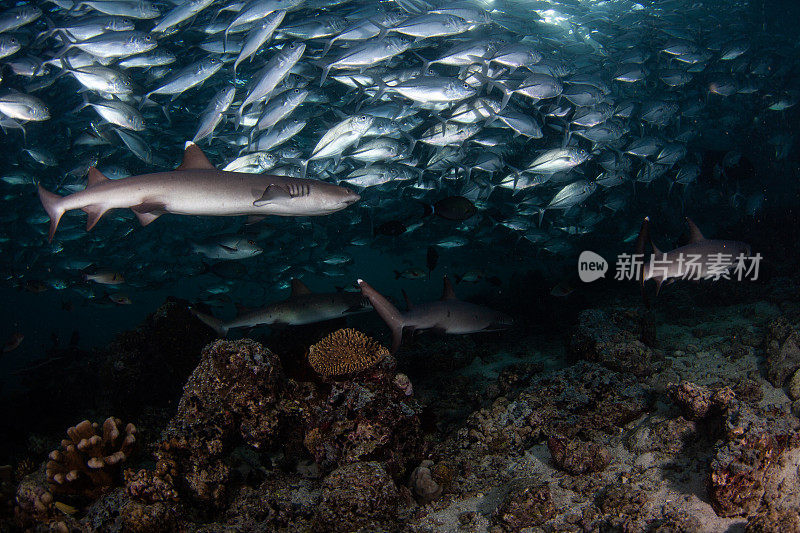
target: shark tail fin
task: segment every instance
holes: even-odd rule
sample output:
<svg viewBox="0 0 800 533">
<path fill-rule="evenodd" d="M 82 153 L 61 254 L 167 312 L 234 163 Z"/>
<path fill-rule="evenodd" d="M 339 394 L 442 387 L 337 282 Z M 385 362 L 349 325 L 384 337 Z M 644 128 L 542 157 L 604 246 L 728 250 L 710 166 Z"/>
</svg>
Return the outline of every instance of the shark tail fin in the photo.
<svg viewBox="0 0 800 533">
<path fill-rule="evenodd" d="M 52 241 L 61 217 L 64 214 L 65 210 L 61 204 L 61 199 L 62 197 L 45 189 L 40 185 L 38 185 L 38 193 L 40 200 L 50 219 L 50 227 L 49 231 L 48 242 Z"/>
<path fill-rule="evenodd" d="M 404 325 L 404 318 L 401 312 L 389 301 L 363 280 L 359 279 L 357 281 L 362 293 L 370 302 L 375 310 L 391 330 L 393 339 L 391 353 L 395 354 L 401 344 Z"/>
<path fill-rule="evenodd" d="M 215 317 L 199 312 L 193 308 L 190 309 L 192 314 L 205 324 L 213 329 L 218 335 L 222 337 L 226 337 L 228 332 L 228 328 L 220 320 Z"/>
</svg>

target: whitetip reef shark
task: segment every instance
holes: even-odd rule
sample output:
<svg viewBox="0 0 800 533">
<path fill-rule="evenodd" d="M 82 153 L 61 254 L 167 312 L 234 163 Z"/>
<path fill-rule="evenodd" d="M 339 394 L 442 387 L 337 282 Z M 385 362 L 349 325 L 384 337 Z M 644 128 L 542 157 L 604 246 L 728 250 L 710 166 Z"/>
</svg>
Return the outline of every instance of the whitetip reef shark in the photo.
<svg viewBox="0 0 800 533">
<path fill-rule="evenodd" d="M 656 296 L 662 285 L 670 283 L 678 279 L 688 279 L 697 280 L 714 278 L 718 272 L 732 270 L 737 264 L 739 256 L 749 257 L 751 253 L 750 245 L 741 241 L 706 239 L 691 219 L 686 218 L 690 233 L 690 243 L 666 252 L 660 251 L 653 242 L 649 232 L 649 217 L 644 217 L 636 244 L 636 254 L 644 255 L 645 245 L 649 242 L 653 249 L 652 261 L 643 262 L 641 281 L 643 289 L 645 282 L 653 278 L 656 282 Z M 692 267 L 688 264 L 692 257 Z"/>
<path fill-rule="evenodd" d="M 87 231 L 93 228 L 106 211 L 115 208 L 131 208 L 144 227 L 164 213 L 188 215 L 233 216 L 239 215 L 262 216 L 268 215 L 289 216 L 303 216 L 326 215 L 343 209 L 359 200 L 361 196 L 346 188 L 317 180 L 222 171 L 212 165 L 200 148 L 192 142 L 186 142 L 182 164 L 175 170 L 134 176 L 112 181 L 92 166 L 89 170 L 87 187 L 82 191 L 62 197 L 38 186 L 39 197 L 50 218 L 49 240 L 52 240 L 62 215 L 68 210 L 81 209 L 88 214 Z"/>
<path fill-rule="evenodd" d="M 372 308 L 369 301 L 360 293 L 342 291 L 334 293 L 312 293 L 305 284 L 295 278 L 291 281 L 291 295 L 286 300 L 272 304 L 260 309 L 246 312 L 230 321 L 222 321 L 214 317 L 192 309 L 192 313 L 221 336 L 227 336 L 229 330 L 235 328 L 268 325 L 276 327 L 309 324 L 343 317 L 348 315 L 370 311 Z"/>
<path fill-rule="evenodd" d="M 412 305 L 406 295 L 407 311 L 403 314 L 390 302 L 362 279 L 356 280 L 362 292 L 369 300 L 375 310 L 391 330 L 393 339 L 392 353 L 396 352 L 401 343 L 404 330 L 433 330 L 450 334 L 464 334 L 505 330 L 513 325 L 512 318 L 502 313 L 486 307 L 457 299 L 449 279 L 445 275 L 443 294 L 441 300 Z"/>
</svg>

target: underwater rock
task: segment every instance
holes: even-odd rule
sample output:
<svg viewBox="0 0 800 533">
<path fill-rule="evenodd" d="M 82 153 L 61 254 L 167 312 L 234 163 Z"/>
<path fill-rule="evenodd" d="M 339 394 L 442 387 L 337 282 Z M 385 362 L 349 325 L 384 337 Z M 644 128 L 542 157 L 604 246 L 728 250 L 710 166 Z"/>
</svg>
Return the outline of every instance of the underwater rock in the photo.
<svg viewBox="0 0 800 533">
<path fill-rule="evenodd" d="M 800 333 L 782 317 L 767 324 L 767 333 L 765 338 L 767 377 L 772 385 L 779 388 L 784 385 L 788 377 L 794 374 L 800 367 Z"/>
<path fill-rule="evenodd" d="M 259 450 L 275 445 L 279 436 L 278 428 L 282 418 L 278 405 L 283 387 L 281 367 L 277 357 L 258 343 L 247 339 L 236 341 L 217 340 L 204 348 L 200 363 L 187 381 L 176 415 L 170 422 L 156 451 L 157 458 L 177 465 L 186 488 L 195 499 L 217 505 L 223 505 L 230 469 L 222 459 L 232 450 L 235 442 L 241 440 Z"/>
<path fill-rule="evenodd" d="M 655 328 L 653 314 L 627 309 L 602 310 L 598 309 L 588 309 L 579 313 L 578 324 L 568 340 L 567 352 L 574 359 L 598 362 L 616 371 L 633 373 L 638 376 L 649 375 L 653 370 L 653 362 L 660 356 L 649 347 L 655 344 Z"/>
<path fill-rule="evenodd" d="M 793 375 L 788 384 L 787 391 L 789 396 L 792 400 L 796 400 L 800 399 L 800 368 Z"/>
<path fill-rule="evenodd" d="M 613 483 L 608 485 L 597 495 L 595 503 L 600 510 L 605 516 L 604 522 L 600 529 L 614 531 L 639 531 L 642 527 L 637 527 L 636 523 L 648 500 L 645 492 L 623 483 Z"/>
<path fill-rule="evenodd" d="M 425 503 L 435 500 L 442 494 L 443 487 L 437 483 L 430 468 L 435 464 L 430 460 L 426 460 L 413 470 L 410 479 L 410 486 L 413 494 L 421 499 Z"/>
<path fill-rule="evenodd" d="M 611 371 L 599 364 L 582 361 L 566 368 L 544 373 L 532 379 L 531 384 L 512 400 L 505 397 L 498 398 L 490 407 L 481 409 L 470 415 L 460 434 L 468 441 L 478 446 L 486 453 L 501 453 L 510 448 L 520 451 L 529 444 L 550 436 L 573 438 L 579 434 L 592 440 L 602 441 L 603 435 L 612 434 L 647 411 L 651 399 L 650 392 L 630 374 Z"/>
<path fill-rule="evenodd" d="M 542 525 L 556 515 L 557 511 L 552 499 L 548 483 L 540 483 L 523 487 L 516 487 L 511 489 L 494 513 L 494 520 L 503 527 L 505 531 L 517 532 L 524 528 Z"/>
<path fill-rule="evenodd" d="M 369 531 L 383 531 L 392 529 L 397 518 L 399 501 L 400 497 L 393 480 L 381 463 L 374 461 L 348 464 L 336 469 L 323 480 L 321 500 L 314 516 L 313 531 L 330 533 L 343 533 L 355 531 L 363 528 Z"/>
<path fill-rule="evenodd" d="M 367 458 L 381 461 L 397 476 L 407 461 L 421 457 L 424 448 L 419 414 L 423 411 L 418 402 L 395 384 L 395 373 L 392 367 L 394 363 L 392 357 L 387 357 L 374 371 L 362 374 L 351 380 L 333 382 L 327 392 L 322 388 L 318 388 L 307 402 L 304 414 L 304 444 L 321 470 L 327 472 L 343 464 L 361 461 Z"/>
<path fill-rule="evenodd" d="M 778 532 L 783 533 L 800 533 L 800 516 L 796 509 L 783 509 L 779 510 L 768 508 L 753 516 L 749 517 L 744 532 L 746 533 Z"/>
<path fill-rule="evenodd" d="M 627 447 L 633 452 L 640 454 L 651 452 L 657 452 L 667 454 L 673 454 L 681 452 L 685 446 L 697 438 L 697 423 L 680 416 L 673 418 L 664 418 L 657 415 L 650 417 L 643 423 L 635 428 L 626 438 Z"/>
<path fill-rule="evenodd" d="M 124 427 L 119 419 L 108 417 L 101 426 L 86 420 L 67 430 L 69 438 L 62 440 L 60 449 L 50 453 L 46 471 L 52 493 L 84 496 L 90 499 L 95 499 L 103 492 L 119 483 L 122 465 L 136 449 L 136 427 L 130 423 Z"/>
<path fill-rule="evenodd" d="M 90 506 L 81 522 L 85 530 L 92 531 L 115 531 L 135 533 L 163 533 L 180 530 L 183 525 L 180 518 L 181 512 L 170 503 L 159 502 L 148 504 L 131 499 L 124 488 L 119 488 L 105 494 Z"/>
<path fill-rule="evenodd" d="M 554 463 L 561 469 L 573 475 L 602 471 L 606 468 L 611 461 L 611 453 L 603 446 L 589 442 L 584 442 L 579 439 L 570 439 L 555 437 L 551 437 L 546 441 Z"/>
<path fill-rule="evenodd" d="M 325 337 L 309 348 L 308 359 L 310 366 L 319 374 L 323 376 L 339 376 L 356 373 L 371 367 L 389 355 L 389 351 L 372 338 L 354 329 L 347 328 L 338 330 Z"/>
<path fill-rule="evenodd" d="M 670 399 L 674 403 L 679 406 L 686 417 L 691 420 L 698 420 L 706 417 L 711 408 L 711 391 L 707 388 L 687 381 L 683 381 L 678 384 L 670 383 L 667 387 L 667 392 Z"/>
<path fill-rule="evenodd" d="M 761 416 L 746 404 L 736 401 L 731 404 L 724 416 L 725 440 L 717 449 L 711 464 L 707 483 L 711 504 L 717 514 L 722 517 L 749 516 L 757 512 L 765 495 L 766 488 L 771 482 L 770 478 L 778 474 L 780 457 L 788 448 L 797 446 L 797 430 L 799 425 L 797 419 L 786 413 L 767 413 Z"/>
</svg>

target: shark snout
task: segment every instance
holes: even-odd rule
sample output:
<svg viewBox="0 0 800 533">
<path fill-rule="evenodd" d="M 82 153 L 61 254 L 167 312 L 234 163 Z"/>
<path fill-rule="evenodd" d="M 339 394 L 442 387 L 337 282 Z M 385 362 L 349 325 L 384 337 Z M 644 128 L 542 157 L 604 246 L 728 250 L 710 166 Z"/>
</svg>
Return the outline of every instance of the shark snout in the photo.
<svg viewBox="0 0 800 533">
<path fill-rule="evenodd" d="M 351 205 L 361 199 L 360 195 L 355 192 L 345 188 L 346 194 L 344 200 L 343 200 L 346 205 Z"/>
</svg>

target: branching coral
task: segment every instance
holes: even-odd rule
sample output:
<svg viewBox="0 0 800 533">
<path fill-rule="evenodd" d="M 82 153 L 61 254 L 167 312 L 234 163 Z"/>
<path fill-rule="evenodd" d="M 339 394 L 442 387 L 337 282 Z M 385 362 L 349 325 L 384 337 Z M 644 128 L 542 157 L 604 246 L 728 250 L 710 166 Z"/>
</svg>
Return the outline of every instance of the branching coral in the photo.
<svg viewBox="0 0 800 533">
<path fill-rule="evenodd" d="M 349 374 L 361 371 L 371 367 L 383 359 L 389 354 L 388 350 L 373 339 L 356 330 L 347 328 L 335 331 L 310 347 L 308 357 L 311 367 L 318 373 L 324 376 L 335 376 Z"/>
<path fill-rule="evenodd" d="M 67 430 L 69 438 L 61 441 L 61 449 L 51 452 L 46 468 L 48 482 L 53 492 L 83 495 L 94 498 L 118 481 L 121 466 L 136 448 L 136 427 L 130 423 L 123 427 L 119 419 L 110 417 L 101 425 L 86 420 Z"/>
</svg>

